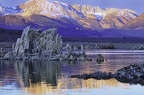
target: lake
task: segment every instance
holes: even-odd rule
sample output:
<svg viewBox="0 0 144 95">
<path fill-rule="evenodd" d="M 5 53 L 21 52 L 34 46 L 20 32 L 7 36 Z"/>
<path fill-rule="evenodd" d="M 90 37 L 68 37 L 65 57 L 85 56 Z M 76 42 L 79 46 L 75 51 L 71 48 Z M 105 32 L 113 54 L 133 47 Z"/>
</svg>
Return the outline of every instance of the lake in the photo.
<svg viewBox="0 0 144 95">
<path fill-rule="evenodd" d="M 140 64 L 144 63 L 144 51 L 138 50 L 88 50 L 90 51 L 86 51 L 87 55 L 94 58 L 96 54 L 101 54 L 105 57 L 106 61 L 102 63 L 98 63 L 95 61 L 90 62 L 86 61 L 69 61 L 71 62 L 65 61 L 64 62 L 44 61 L 0 61 L 0 95 L 143 95 L 144 91 L 144 87 L 138 84 L 136 85 L 132 85 L 124 83 L 118 82 L 118 81 L 114 79 L 104 80 L 98 80 L 90 79 L 88 80 L 68 78 L 68 76 L 76 74 L 91 73 L 95 72 L 96 71 L 103 71 L 115 73 L 116 71 L 117 70 L 125 66 L 127 66 L 131 64 Z"/>
</svg>

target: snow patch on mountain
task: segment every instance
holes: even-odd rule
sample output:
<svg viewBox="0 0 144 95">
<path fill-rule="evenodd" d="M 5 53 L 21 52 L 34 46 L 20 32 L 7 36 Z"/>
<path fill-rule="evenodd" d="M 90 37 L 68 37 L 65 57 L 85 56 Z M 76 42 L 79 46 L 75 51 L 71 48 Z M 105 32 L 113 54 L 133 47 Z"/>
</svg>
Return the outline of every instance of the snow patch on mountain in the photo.
<svg viewBox="0 0 144 95">
<path fill-rule="evenodd" d="M 0 6 L 0 16 L 11 14 L 18 14 L 23 17 L 26 18 L 32 22 L 34 18 L 30 18 L 34 15 L 39 15 L 36 20 L 42 19 L 42 21 L 37 23 L 43 23 L 44 20 L 40 17 L 43 16 L 46 18 L 51 18 L 57 20 L 55 21 L 59 21 L 55 23 L 59 23 L 61 22 L 69 24 L 75 24 L 85 28 L 90 28 L 94 29 L 103 28 L 120 28 L 127 24 L 130 21 L 138 16 L 133 10 L 125 9 L 109 8 L 105 8 L 95 7 L 88 5 L 80 5 L 76 4 L 72 5 L 69 5 L 65 3 L 57 1 L 39 0 L 30 0 L 25 3 L 15 7 L 5 7 L 1 5 Z"/>
<path fill-rule="evenodd" d="M 25 11 L 21 14 L 23 14 L 23 16 L 29 16 L 33 14 L 38 14 L 46 16 L 52 18 L 67 18 L 74 19 L 75 17 L 82 16 L 82 14 L 78 12 L 78 11 L 73 8 L 72 7 L 72 6 L 65 3 L 64 3 L 57 1 L 52 1 L 52 2 L 45 0 L 31 0 L 27 2 L 21 5 L 20 4 L 21 8 Z"/>
<path fill-rule="evenodd" d="M 68 6 L 68 4 L 58 1 L 52 1 L 52 3 L 54 3 L 59 4 L 64 6 Z"/>
<path fill-rule="evenodd" d="M 120 10 L 117 14 L 116 16 L 124 16 L 132 18 L 132 19 L 137 17 L 136 13 L 134 11 L 126 10 Z"/>
<path fill-rule="evenodd" d="M 95 13 L 96 16 L 98 20 L 100 20 L 104 18 L 105 14 L 106 13 L 97 12 L 99 13 Z"/>
<path fill-rule="evenodd" d="M 134 18 L 138 17 L 137 16 L 135 11 L 127 9 L 123 9 L 111 8 L 106 8 L 94 7 L 87 5 L 81 5 L 75 4 L 71 6 L 78 11 L 83 13 L 84 14 L 89 14 L 90 15 L 91 14 L 96 16 L 98 18 L 96 19 L 101 19 L 106 17 L 107 15 L 112 14 L 114 15 L 116 13 L 115 17 L 116 16 L 127 16 L 133 19 Z"/>
</svg>

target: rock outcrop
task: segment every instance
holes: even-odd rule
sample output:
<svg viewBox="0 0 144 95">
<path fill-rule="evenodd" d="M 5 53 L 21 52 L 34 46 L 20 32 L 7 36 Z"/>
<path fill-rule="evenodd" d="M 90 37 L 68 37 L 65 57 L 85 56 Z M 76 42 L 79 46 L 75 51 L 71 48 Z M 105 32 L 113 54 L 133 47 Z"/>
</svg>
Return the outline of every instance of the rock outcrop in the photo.
<svg viewBox="0 0 144 95">
<path fill-rule="evenodd" d="M 62 42 L 61 35 L 60 37 L 57 33 L 57 29 L 53 28 L 53 29 L 46 30 L 42 32 L 39 30 L 30 29 L 30 27 L 26 27 L 28 28 L 25 28 L 21 37 L 22 38 L 18 38 L 16 44 L 15 48 L 14 49 L 14 54 L 19 55 L 23 54 L 24 53 L 44 53 L 59 54 L 61 53 L 62 46 Z"/>
<path fill-rule="evenodd" d="M 117 71 L 114 76 L 118 81 L 126 83 L 135 84 L 140 84 L 144 85 L 144 64 L 139 65 L 137 64 L 133 65 L 131 65 L 127 67 L 122 68 L 118 70 Z"/>
<path fill-rule="evenodd" d="M 28 59 L 25 57 L 32 57 L 32 59 L 47 58 L 48 56 L 48 58 L 53 56 L 61 54 L 62 47 L 62 43 L 63 43 L 61 38 L 62 37 L 57 34 L 57 30 L 56 28 L 50 29 L 43 31 L 38 30 L 30 29 L 30 27 L 26 27 L 28 28 L 25 28 L 22 34 L 21 38 L 18 38 L 15 46 L 13 52 L 13 56 L 18 57 L 20 57 L 24 59 Z"/>
<path fill-rule="evenodd" d="M 89 79 L 91 78 L 99 80 L 100 79 L 109 79 L 114 78 L 121 82 L 125 83 L 134 84 L 139 84 L 144 85 L 144 64 L 139 65 L 135 64 L 136 65 L 131 65 L 127 67 L 124 67 L 118 70 L 117 70 L 115 74 L 112 74 L 110 71 L 109 73 L 105 72 L 100 72 L 100 71 L 93 73 L 88 74 L 74 75 L 73 75 L 69 77 L 74 78 Z"/>
<path fill-rule="evenodd" d="M 86 60 L 86 55 L 84 51 L 83 46 L 81 46 L 81 51 L 79 51 L 75 52 L 70 44 L 65 47 L 65 49 L 67 50 L 63 51 L 63 42 L 61 36 L 57 34 L 57 29 L 55 28 L 49 29 L 44 31 L 32 29 L 29 27 L 28 27 L 24 29 L 21 37 L 17 39 L 16 43 L 11 52 L 6 53 L 3 59 L 7 59 L 7 60 L 11 59 L 24 60 L 39 60 L 43 59 L 55 61 L 53 60 L 66 60 L 73 61 L 77 60 L 84 61 Z"/>
<path fill-rule="evenodd" d="M 96 61 L 100 63 L 100 62 L 104 62 L 104 57 L 100 54 L 99 53 L 96 57 Z"/>
</svg>

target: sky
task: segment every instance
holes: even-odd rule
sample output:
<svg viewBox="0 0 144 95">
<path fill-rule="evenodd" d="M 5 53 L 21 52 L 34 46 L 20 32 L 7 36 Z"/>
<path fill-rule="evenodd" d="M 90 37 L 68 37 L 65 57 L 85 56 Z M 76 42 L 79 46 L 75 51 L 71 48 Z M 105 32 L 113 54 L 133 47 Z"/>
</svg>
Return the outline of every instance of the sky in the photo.
<svg viewBox="0 0 144 95">
<path fill-rule="evenodd" d="M 135 11 L 139 14 L 143 13 L 144 11 L 144 0 L 56 0 L 59 1 L 64 2 L 68 4 L 74 4 L 87 5 L 98 6 L 102 8 L 111 8 L 109 7 L 124 9 L 131 9 Z M 0 0 L 0 2 L 2 5 L 9 6 L 15 6 L 23 3 L 29 0 Z M 48 0 L 51 1 L 57 1 L 55 0 Z"/>
</svg>

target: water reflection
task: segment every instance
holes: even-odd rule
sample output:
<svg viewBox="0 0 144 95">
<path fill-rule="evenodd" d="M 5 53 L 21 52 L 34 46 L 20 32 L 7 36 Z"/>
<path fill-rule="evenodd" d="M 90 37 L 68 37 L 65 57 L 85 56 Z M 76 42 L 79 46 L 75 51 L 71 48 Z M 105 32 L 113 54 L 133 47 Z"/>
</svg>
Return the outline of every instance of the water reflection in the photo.
<svg viewBox="0 0 144 95">
<path fill-rule="evenodd" d="M 25 87 L 30 87 L 30 84 L 39 83 L 43 82 L 44 83 L 48 84 L 52 86 L 57 86 L 57 78 L 61 71 L 61 63 L 57 62 L 53 62 L 41 61 L 16 61 L 15 64 L 14 64 L 17 75 L 21 75 L 23 82 Z"/>
<path fill-rule="evenodd" d="M 15 76 L 15 72 L 13 63 L 10 61 L 2 61 L 1 59 L 0 64 L 0 87 L 8 86 L 11 85 L 15 85 L 16 88 L 19 88 L 20 86 L 20 84 L 17 80 Z M 8 88 L 11 89 L 13 88 Z"/>
<path fill-rule="evenodd" d="M 130 54 L 132 55 L 126 54 L 115 54 L 109 55 L 111 54 L 105 54 L 107 55 L 102 55 L 108 60 L 101 64 L 98 64 L 95 62 L 72 61 L 70 62 L 64 61 L 66 62 L 40 61 L 0 61 L 0 95 L 3 95 L 8 93 L 15 92 L 16 90 L 21 92 L 22 95 L 76 95 L 76 92 L 81 92 L 86 93 L 86 91 L 89 91 L 94 92 L 90 94 L 88 93 L 85 95 L 95 95 L 94 93 L 97 92 L 100 92 L 97 94 L 102 95 L 103 91 L 104 90 L 111 89 L 111 91 L 115 91 L 116 88 L 119 88 L 117 94 L 120 95 L 119 93 L 123 91 L 132 92 L 132 93 L 136 92 L 135 88 L 143 89 L 143 87 L 136 85 L 132 86 L 128 84 L 125 84 L 121 83 L 114 79 L 106 80 L 95 80 L 91 79 L 87 80 L 75 79 L 68 78 L 68 76 L 74 74 L 91 73 L 97 71 L 115 72 L 118 69 L 122 67 L 126 66 L 130 64 L 138 63 L 140 64 L 144 62 L 144 54 Z M 20 95 L 18 94 L 12 94 L 14 95 Z M 73 94 L 69 94 L 72 93 L 73 91 Z M 128 93 L 125 94 L 129 95 Z"/>
<path fill-rule="evenodd" d="M 62 90 L 66 89 L 65 90 L 64 92 L 67 93 L 68 91 L 68 89 L 79 89 L 84 88 L 91 89 L 93 88 L 100 89 L 104 86 L 116 87 L 122 85 L 120 86 L 125 85 L 123 86 L 128 87 L 128 85 L 127 84 L 123 84 L 114 79 L 106 80 L 96 80 L 90 79 L 90 80 L 72 79 L 67 77 L 70 75 L 76 73 L 89 73 L 96 70 L 108 70 L 104 68 L 108 67 L 105 65 L 98 65 L 94 63 L 86 62 L 80 62 L 76 61 L 72 62 L 57 62 L 49 61 L 51 62 L 45 61 L 15 61 L 14 64 L 15 70 L 18 76 L 21 77 L 23 83 L 24 89 L 26 92 L 34 94 L 39 95 L 46 93 L 50 93 L 51 92 L 59 94 L 62 93 Z"/>
</svg>

